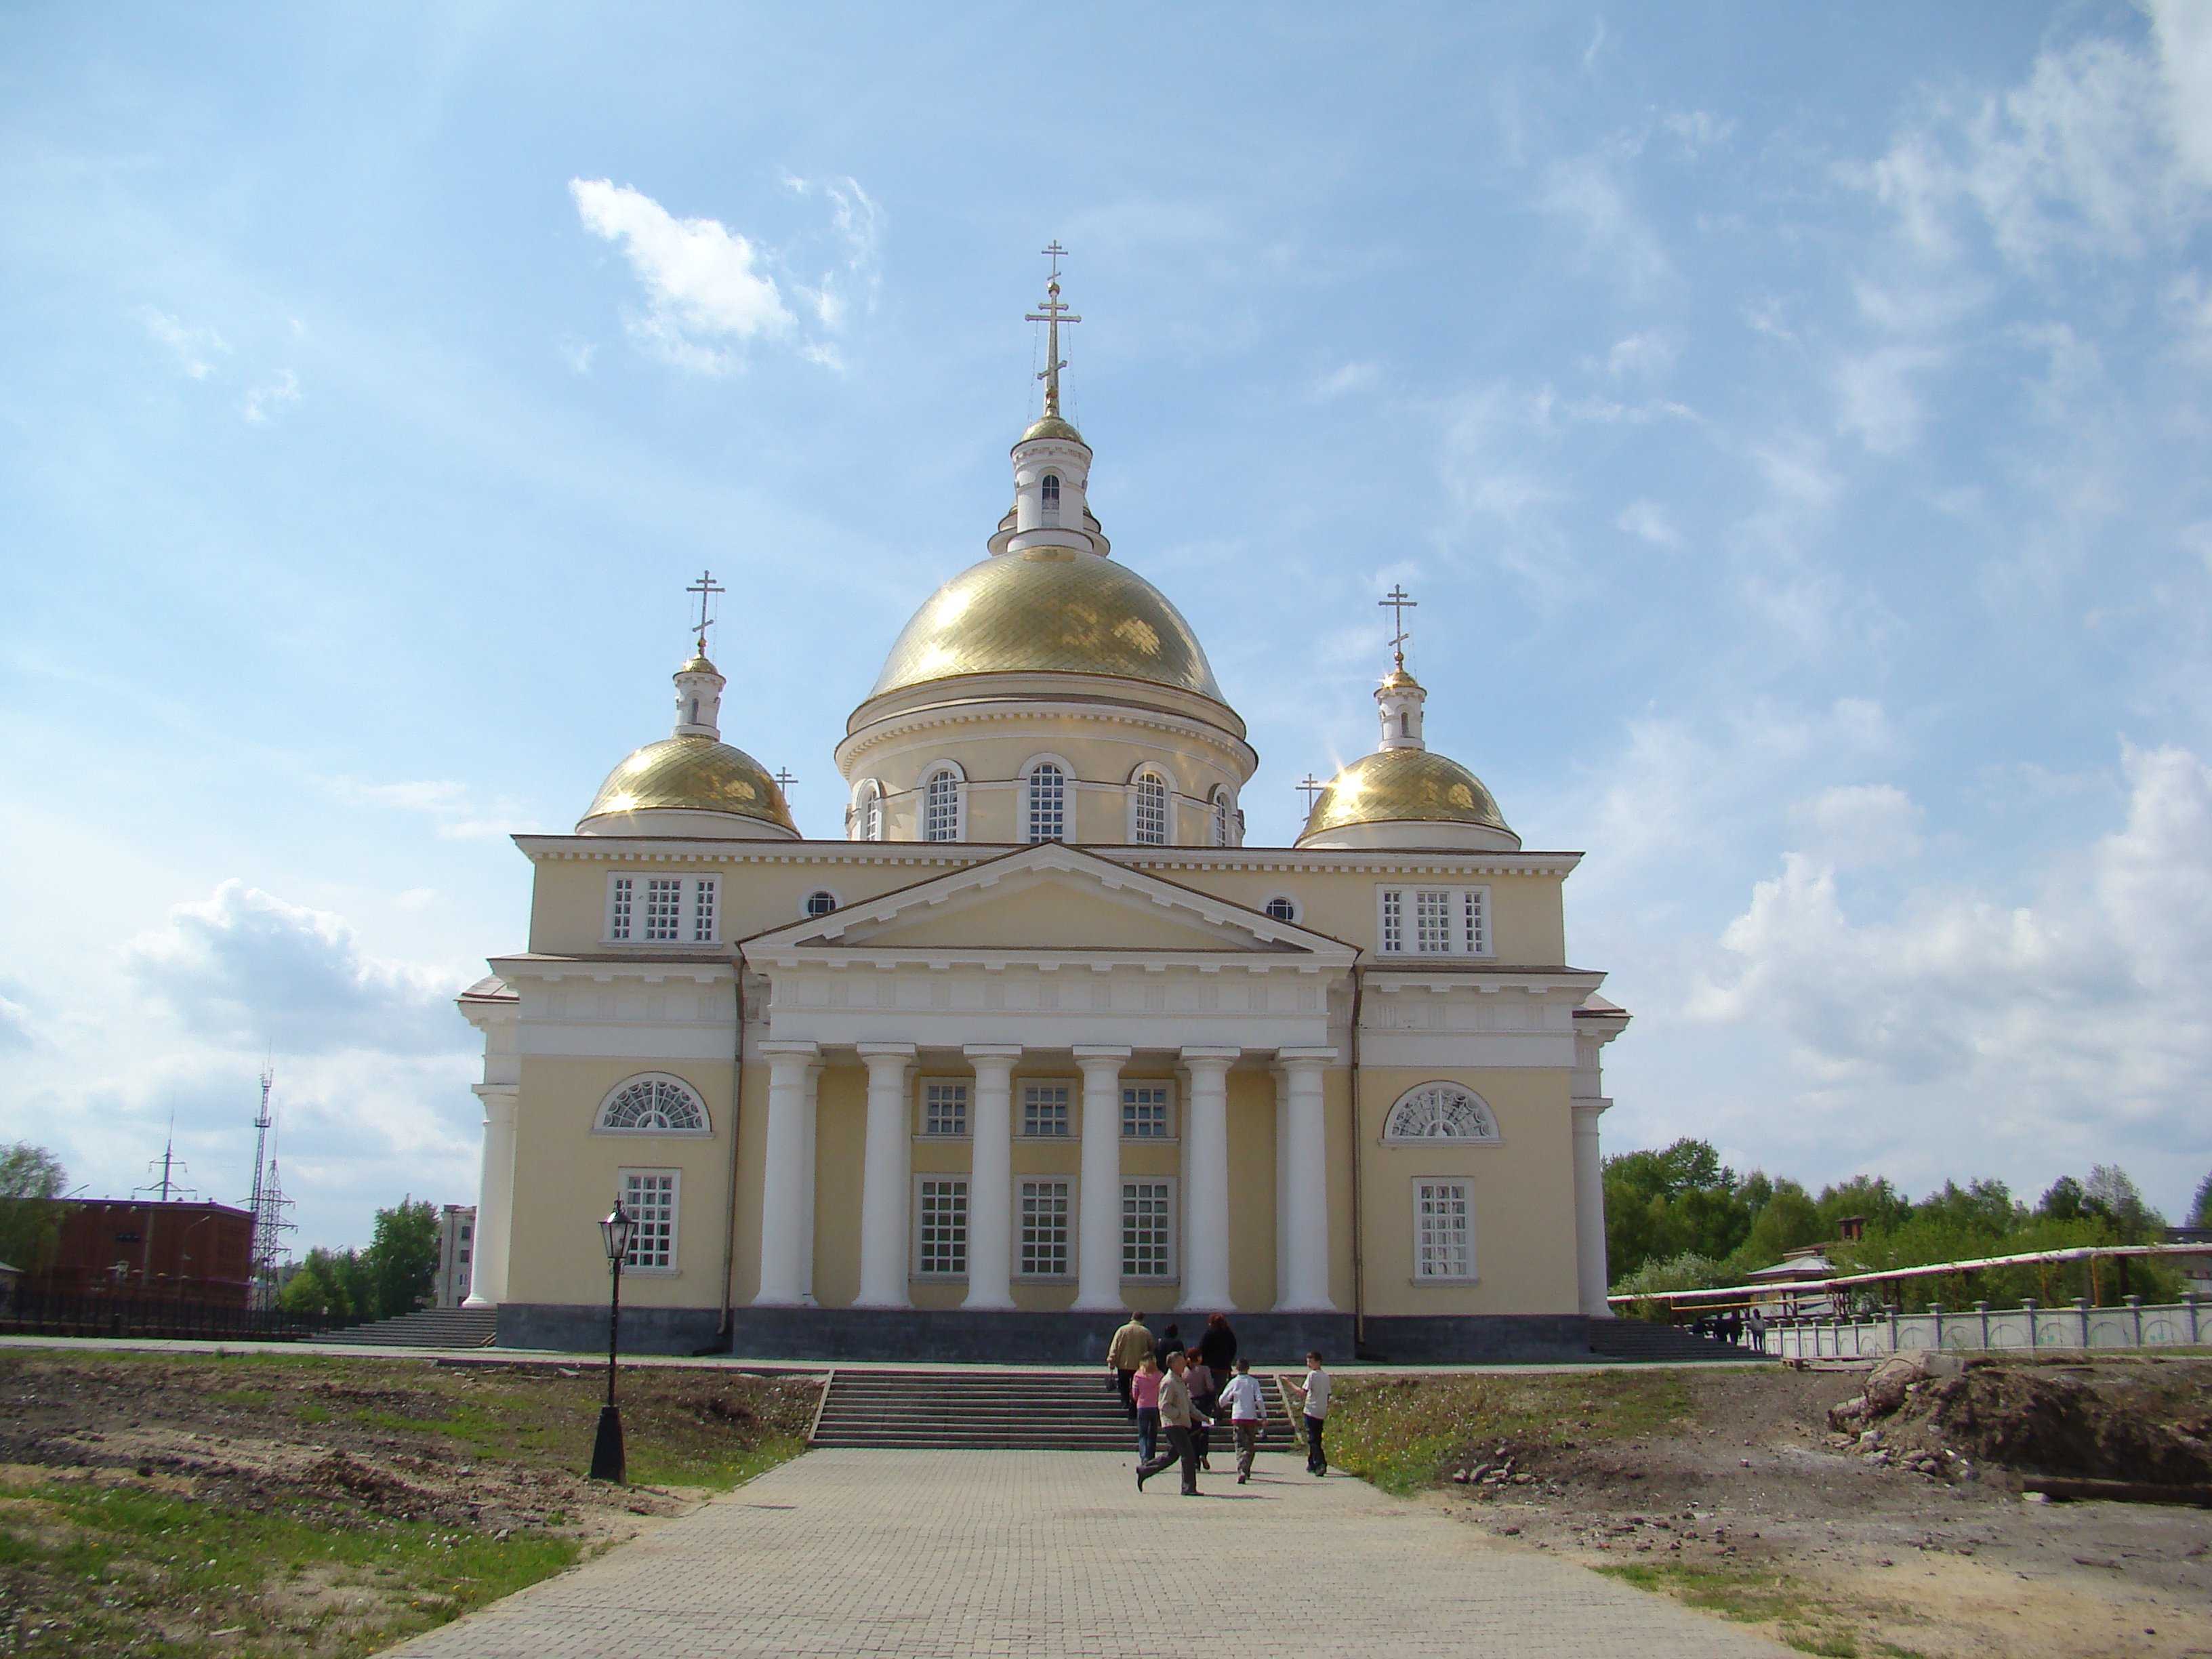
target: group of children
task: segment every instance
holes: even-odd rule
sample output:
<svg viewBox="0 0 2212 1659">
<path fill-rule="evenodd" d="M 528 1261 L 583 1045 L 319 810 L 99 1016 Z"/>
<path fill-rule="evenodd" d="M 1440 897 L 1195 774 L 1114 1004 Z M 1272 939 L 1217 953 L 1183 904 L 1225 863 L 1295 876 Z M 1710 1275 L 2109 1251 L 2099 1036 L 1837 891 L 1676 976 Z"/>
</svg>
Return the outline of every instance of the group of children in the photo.
<svg viewBox="0 0 2212 1659">
<path fill-rule="evenodd" d="M 1196 1495 L 1198 1471 L 1210 1468 L 1211 1437 L 1218 1420 L 1224 1415 L 1234 1435 L 1238 1485 L 1249 1483 L 1267 1412 L 1261 1382 L 1251 1375 L 1248 1360 L 1236 1355 L 1236 1340 L 1224 1316 L 1214 1314 L 1195 1349 L 1185 1349 L 1170 1325 L 1158 1353 L 1139 1312 L 1115 1334 L 1107 1362 L 1138 1434 L 1137 1486 L 1141 1492 L 1149 1478 L 1180 1462 L 1183 1495 Z M 1303 1410 L 1309 1472 L 1319 1477 L 1328 1473 L 1323 1434 L 1330 1399 L 1330 1379 L 1318 1352 L 1309 1352 L 1303 1382 L 1291 1386 Z"/>
</svg>

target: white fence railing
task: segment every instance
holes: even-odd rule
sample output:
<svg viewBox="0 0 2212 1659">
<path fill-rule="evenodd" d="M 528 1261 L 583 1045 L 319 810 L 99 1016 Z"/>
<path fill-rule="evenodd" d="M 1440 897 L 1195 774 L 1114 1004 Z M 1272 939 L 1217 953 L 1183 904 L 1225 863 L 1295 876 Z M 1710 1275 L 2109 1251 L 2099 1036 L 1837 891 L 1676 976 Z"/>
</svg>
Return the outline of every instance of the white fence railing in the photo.
<svg viewBox="0 0 2212 1659">
<path fill-rule="evenodd" d="M 1946 1311 L 1932 1306 L 1923 1313 L 1892 1312 L 1867 1317 L 1777 1321 L 1765 1333 L 1765 1351 L 1781 1358 L 1877 1357 L 1911 1350 L 2085 1350 L 2198 1346 L 2212 1342 L 2212 1310 L 2193 1294 L 2175 1304 L 2144 1305 L 2139 1297 L 2128 1297 L 2120 1306 L 2098 1307 L 2080 1297 L 2069 1304 L 2044 1306 L 2031 1299 L 2008 1310 L 1978 1302 L 1970 1310 Z"/>
</svg>

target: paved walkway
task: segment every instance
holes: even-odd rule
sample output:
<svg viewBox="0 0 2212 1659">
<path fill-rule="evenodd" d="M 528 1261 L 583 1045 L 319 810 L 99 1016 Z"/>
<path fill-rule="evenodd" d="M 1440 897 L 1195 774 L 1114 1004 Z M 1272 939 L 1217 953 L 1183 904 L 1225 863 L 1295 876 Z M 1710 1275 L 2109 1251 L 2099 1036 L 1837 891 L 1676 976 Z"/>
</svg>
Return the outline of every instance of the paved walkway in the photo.
<svg viewBox="0 0 2212 1659">
<path fill-rule="evenodd" d="M 1486 1540 L 1470 1527 L 1339 1474 L 1316 1481 L 1284 1453 L 1261 1455 L 1262 1474 L 1242 1489 L 1226 1474 L 1203 1475 L 1204 1498 L 1180 1498 L 1172 1472 L 1136 1492 L 1128 1459 L 1097 1453 L 854 1450 L 815 1451 L 596 1560 L 391 1652 L 453 1659 L 694 1659 L 739 1655 L 1091 1656 L 1324 1655 L 1363 1650 L 1398 1659 L 1500 1652 L 1524 1659 L 1772 1659 L 1789 1651 L 1739 1629 L 1533 1551 Z"/>
</svg>

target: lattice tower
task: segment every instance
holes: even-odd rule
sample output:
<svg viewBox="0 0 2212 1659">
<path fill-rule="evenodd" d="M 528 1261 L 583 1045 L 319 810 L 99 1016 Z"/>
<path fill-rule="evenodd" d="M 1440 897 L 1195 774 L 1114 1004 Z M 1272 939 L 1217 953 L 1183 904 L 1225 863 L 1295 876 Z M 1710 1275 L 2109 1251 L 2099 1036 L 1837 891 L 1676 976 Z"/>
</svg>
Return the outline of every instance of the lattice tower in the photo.
<svg viewBox="0 0 2212 1659">
<path fill-rule="evenodd" d="M 276 1272 L 284 1254 L 282 1235 L 295 1231 L 295 1225 L 283 1217 L 293 1203 L 282 1194 L 276 1151 L 276 1115 L 272 1103 L 273 1067 L 265 1066 L 260 1076 L 260 1105 L 254 1122 L 257 1133 L 253 1188 L 248 1204 L 252 1221 L 249 1274 L 256 1305 L 270 1306 L 276 1294 Z"/>
</svg>

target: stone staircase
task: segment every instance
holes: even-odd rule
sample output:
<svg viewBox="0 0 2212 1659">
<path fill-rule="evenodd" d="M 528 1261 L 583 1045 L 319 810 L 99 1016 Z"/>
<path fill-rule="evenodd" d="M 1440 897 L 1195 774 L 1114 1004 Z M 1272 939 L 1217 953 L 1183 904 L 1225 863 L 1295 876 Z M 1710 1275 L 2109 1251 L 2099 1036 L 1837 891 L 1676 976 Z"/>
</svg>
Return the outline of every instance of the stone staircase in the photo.
<svg viewBox="0 0 2212 1659">
<path fill-rule="evenodd" d="M 1135 1431 L 1101 1370 L 985 1370 L 949 1366 L 940 1370 L 841 1369 L 834 1370 L 811 1443 L 818 1447 L 848 1447 L 1135 1451 Z"/>
<path fill-rule="evenodd" d="M 1702 1337 L 1681 1327 L 1634 1319 L 1592 1320 L 1588 1322 L 1589 1345 L 1595 1358 L 1619 1362 L 1755 1361 L 1764 1358 L 1749 1348 Z"/>
<path fill-rule="evenodd" d="M 434 1349 L 475 1348 L 492 1346 L 495 1334 L 496 1312 L 495 1309 L 460 1309 L 422 1310 L 327 1334 L 317 1340 L 335 1344 Z"/>
</svg>

